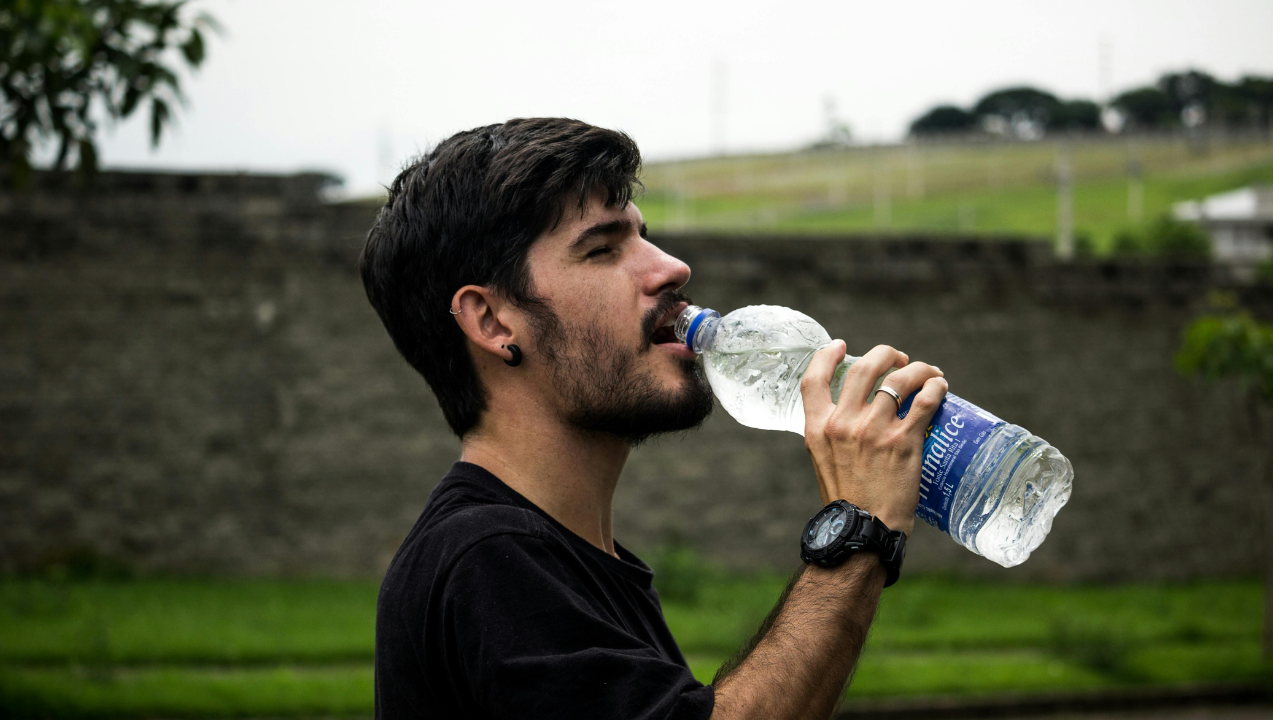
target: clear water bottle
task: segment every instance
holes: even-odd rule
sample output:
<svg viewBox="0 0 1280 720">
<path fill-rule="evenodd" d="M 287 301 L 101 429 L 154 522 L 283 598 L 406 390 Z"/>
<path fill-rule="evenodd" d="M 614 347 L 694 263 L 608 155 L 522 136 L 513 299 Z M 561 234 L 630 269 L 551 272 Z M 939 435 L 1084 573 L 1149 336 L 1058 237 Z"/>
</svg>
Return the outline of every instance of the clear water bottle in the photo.
<svg viewBox="0 0 1280 720">
<path fill-rule="evenodd" d="M 949 535 L 966 548 L 1007 568 L 1023 563 L 1048 535 L 1054 517 L 1071 496 L 1073 466 L 1057 449 L 1020 427 L 1005 422 L 949 392 L 932 419 L 925 440 L 920 495 L 916 515 Z M 815 352 L 833 340 L 822 326 L 808 316 L 785 307 L 758 305 L 741 308 L 722 317 L 716 311 L 690 305 L 676 321 L 676 335 L 701 357 L 705 373 L 718 400 L 730 415 L 748 427 L 804 433 L 805 417 L 799 382 Z M 848 355 L 837 367 L 831 385 L 832 400 L 838 400 L 848 369 L 857 358 Z M 915 395 L 905 399 L 898 417 L 905 417 Z"/>
</svg>

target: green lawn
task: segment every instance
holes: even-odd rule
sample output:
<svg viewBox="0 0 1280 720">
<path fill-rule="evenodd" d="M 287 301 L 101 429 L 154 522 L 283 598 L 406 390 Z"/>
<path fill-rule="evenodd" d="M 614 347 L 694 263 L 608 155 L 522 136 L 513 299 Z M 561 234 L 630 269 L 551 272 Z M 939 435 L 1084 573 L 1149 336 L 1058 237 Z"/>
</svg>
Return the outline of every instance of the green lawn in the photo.
<svg viewBox="0 0 1280 720">
<path fill-rule="evenodd" d="M 9 580 L 0 582 L 0 716 L 67 717 L 273 717 L 355 716 L 371 714 L 373 621 L 377 584 L 370 581 L 336 581 L 144 579 L 129 581 L 65 581 Z M 888 591 L 850 693 L 855 696 L 1057 691 L 1131 685 L 1269 681 L 1272 665 L 1261 654 L 1266 587 L 1254 580 L 1189 583 L 1056 587 L 908 578 Z M 668 621 L 698 677 L 705 681 L 761 621 L 785 581 L 780 576 L 739 577 L 710 572 L 701 581 L 666 584 Z"/>
<path fill-rule="evenodd" d="M 902 146 L 857 148 L 846 151 L 716 158 L 647 164 L 643 178 L 646 190 L 638 203 L 650 227 L 659 230 L 701 230 L 818 233 L 908 232 L 1010 234 L 1049 237 L 1055 233 L 1057 218 L 1056 167 L 1058 142 Z M 1130 216 L 1130 162 L 1142 167 L 1139 224 L 1169 211 L 1171 204 L 1253 184 L 1273 182 L 1270 138 L 1239 139 L 1200 147 L 1168 138 L 1078 140 L 1072 146 L 1071 156 L 1075 174 L 1073 197 L 1075 227 L 1092 238 L 1104 252 L 1117 232 L 1136 223 Z"/>
</svg>

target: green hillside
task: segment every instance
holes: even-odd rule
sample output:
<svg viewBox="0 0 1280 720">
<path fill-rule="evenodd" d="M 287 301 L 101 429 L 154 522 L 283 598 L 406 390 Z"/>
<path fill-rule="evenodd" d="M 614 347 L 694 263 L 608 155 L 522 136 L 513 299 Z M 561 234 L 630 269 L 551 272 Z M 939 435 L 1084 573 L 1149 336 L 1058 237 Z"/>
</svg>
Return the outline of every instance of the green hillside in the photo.
<svg viewBox="0 0 1280 720">
<path fill-rule="evenodd" d="M 1172 203 L 1252 184 L 1272 183 L 1272 143 L 1270 135 L 1215 137 L 1194 142 L 1179 136 L 1131 138 L 1101 137 L 1066 141 L 922 143 L 763 155 L 733 156 L 646 164 L 642 178 L 646 191 L 638 203 L 652 229 L 824 233 L 861 232 L 1001 233 L 1051 237 L 1057 222 L 1057 171 L 1060 148 L 1067 147 L 1073 179 L 1073 204 L 1076 229 L 1091 236 L 1104 251 L 1117 231 L 1167 213 Z"/>
</svg>

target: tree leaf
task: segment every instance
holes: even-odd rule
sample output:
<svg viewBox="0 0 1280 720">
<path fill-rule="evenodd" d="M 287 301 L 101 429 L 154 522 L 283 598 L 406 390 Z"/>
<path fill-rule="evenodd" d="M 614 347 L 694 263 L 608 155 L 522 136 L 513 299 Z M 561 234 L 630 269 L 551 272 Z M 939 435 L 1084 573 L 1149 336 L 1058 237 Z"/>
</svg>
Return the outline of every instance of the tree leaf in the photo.
<svg viewBox="0 0 1280 720">
<path fill-rule="evenodd" d="M 151 141 L 153 147 L 158 147 L 161 134 L 164 126 L 170 119 L 170 111 L 166 102 L 159 98 L 153 98 L 151 112 Z"/>
<path fill-rule="evenodd" d="M 202 35 L 198 29 L 193 29 L 186 43 L 182 45 L 182 52 L 188 63 L 192 67 L 197 67 L 203 62 L 205 55 L 205 49 Z"/>
</svg>

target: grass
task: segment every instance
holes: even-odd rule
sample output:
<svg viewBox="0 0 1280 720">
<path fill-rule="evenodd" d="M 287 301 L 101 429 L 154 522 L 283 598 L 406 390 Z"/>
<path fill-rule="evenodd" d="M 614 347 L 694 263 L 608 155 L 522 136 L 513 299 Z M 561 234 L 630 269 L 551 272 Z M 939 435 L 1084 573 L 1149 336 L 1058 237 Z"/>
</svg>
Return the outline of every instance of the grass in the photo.
<svg viewBox="0 0 1280 720">
<path fill-rule="evenodd" d="M 894 146 L 840 151 L 718 158 L 646 165 L 643 180 L 647 191 L 638 202 L 650 227 L 659 230 L 703 230 L 820 233 L 872 232 L 989 233 L 1050 237 L 1057 224 L 1056 141 L 1030 143 Z M 1158 138 L 1077 140 L 1072 144 L 1071 163 L 1074 169 L 1073 206 L 1076 229 L 1092 237 L 1104 252 L 1118 231 L 1167 213 L 1173 203 L 1249 185 L 1272 183 L 1271 138 L 1240 138 L 1197 146 L 1176 138 Z M 1141 167 L 1141 207 L 1130 208 L 1130 166 Z"/>
<path fill-rule="evenodd" d="M 139 579 L 130 581 L 71 581 L 7 580 L 0 583 L 0 717 L 333 717 L 367 715 L 372 711 L 373 620 L 377 583 L 369 581 Z M 1258 580 L 1058 587 L 920 578 L 903 580 L 887 593 L 849 695 L 858 697 L 933 694 L 1084 690 L 1110 686 L 1226 682 L 1261 682 L 1270 678 L 1271 664 L 1261 653 L 1266 586 Z M 785 580 L 778 576 L 728 576 L 681 556 L 676 564 L 658 556 L 668 621 L 698 678 L 708 683 L 719 665 L 749 636 L 774 603 Z"/>
<path fill-rule="evenodd" d="M 372 715 L 373 673 L 368 663 L 350 666 L 243 668 L 208 668 L 172 667 L 99 670 L 79 668 L 29 668 L 7 669 L 0 677 L 0 717 L 135 718 L 310 717 L 347 717 Z"/>
<path fill-rule="evenodd" d="M 378 583 L 371 581 L 302 580 L 298 581 L 148 579 L 144 580 L 63 582 L 13 581 L 0 583 L 0 662 L 28 664 L 85 663 L 138 665 L 149 663 L 229 664 L 366 662 L 371 657 Z"/>
</svg>

